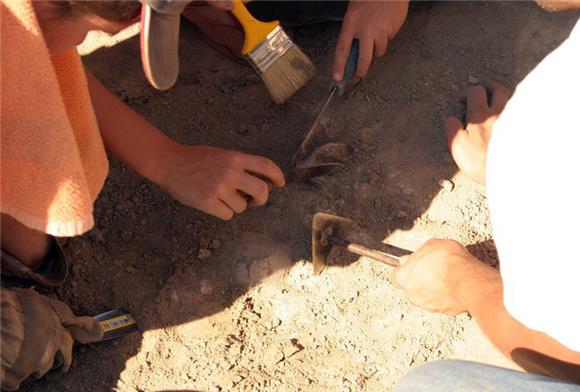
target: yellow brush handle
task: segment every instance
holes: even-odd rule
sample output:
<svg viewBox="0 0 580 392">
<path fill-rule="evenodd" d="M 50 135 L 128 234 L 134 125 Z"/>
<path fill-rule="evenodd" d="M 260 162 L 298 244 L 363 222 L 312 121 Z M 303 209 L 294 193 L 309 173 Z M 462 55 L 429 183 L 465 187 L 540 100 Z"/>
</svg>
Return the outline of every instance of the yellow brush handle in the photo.
<svg viewBox="0 0 580 392">
<path fill-rule="evenodd" d="M 245 39 L 241 54 L 246 55 L 259 45 L 267 36 L 272 31 L 279 25 L 279 21 L 267 22 L 262 22 L 253 17 L 241 0 L 232 0 L 233 6 L 232 13 L 241 24 L 245 33 Z"/>
</svg>

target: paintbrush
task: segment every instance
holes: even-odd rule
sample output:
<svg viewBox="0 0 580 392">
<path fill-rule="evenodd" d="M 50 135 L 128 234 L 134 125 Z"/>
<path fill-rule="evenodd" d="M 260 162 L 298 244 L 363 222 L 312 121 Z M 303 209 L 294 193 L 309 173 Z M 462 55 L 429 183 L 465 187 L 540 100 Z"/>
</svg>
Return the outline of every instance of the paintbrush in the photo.
<svg viewBox="0 0 580 392">
<path fill-rule="evenodd" d="M 314 76 L 315 68 L 312 62 L 290 38 L 277 21 L 269 22 L 263 22 L 255 19 L 240 0 L 234 0 L 232 12 L 241 24 L 245 34 L 245 40 L 241 53 L 246 57 L 262 79 L 270 93 L 273 100 L 279 104 L 284 102 L 303 86 Z"/>
</svg>

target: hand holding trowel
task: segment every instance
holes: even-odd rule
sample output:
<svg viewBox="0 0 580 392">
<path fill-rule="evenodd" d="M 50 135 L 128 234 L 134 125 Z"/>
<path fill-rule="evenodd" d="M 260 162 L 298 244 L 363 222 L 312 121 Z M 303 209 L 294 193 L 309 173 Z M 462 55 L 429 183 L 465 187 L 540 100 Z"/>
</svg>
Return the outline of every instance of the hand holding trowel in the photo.
<svg viewBox="0 0 580 392">
<path fill-rule="evenodd" d="M 287 182 L 303 182 L 314 178 L 327 176 L 343 170 L 346 166 L 334 159 L 338 155 L 346 156 L 345 152 L 346 146 L 335 143 L 329 143 L 318 148 L 306 158 L 307 149 L 317 131 L 319 130 L 321 121 L 327 109 L 335 96 L 344 94 L 346 87 L 356 70 L 359 54 L 359 40 L 354 38 L 351 49 L 345 68 L 343 79 L 339 82 L 332 82 L 330 90 L 330 94 L 311 128 L 306 135 L 304 140 L 292 158 L 291 168 L 285 175 Z M 321 159 L 323 157 L 328 160 Z"/>
<path fill-rule="evenodd" d="M 333 247 L 337 246 L 357 255 L 364 256 L 394 267 L 399 266 L 399 259 L 403 256 L 411 254 L 413 252 L 389 244 L 390 253 L 383 252 L 365 247 L 361 245 L 348 240 L 349 235 L 355 228 L 355 223 L 348 219 L 324 213 L 316 213 L 313 220 L 312 231 L 312 257 L 314 274 L 319 275 L 327 264 L 328 257 Z"/>
</svg>

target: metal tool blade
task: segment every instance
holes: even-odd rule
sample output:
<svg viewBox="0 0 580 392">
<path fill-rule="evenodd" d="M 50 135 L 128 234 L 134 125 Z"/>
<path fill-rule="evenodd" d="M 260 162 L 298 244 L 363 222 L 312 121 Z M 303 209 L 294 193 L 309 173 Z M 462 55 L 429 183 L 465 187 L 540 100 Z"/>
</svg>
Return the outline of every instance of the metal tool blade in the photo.
<svg viewBox="0 0 580 392">
<path fill-rule="evenodd" d="M 117 338 L 139 330 L 139 328 L 136 322 L 130 314 L 121 309 L 114 309 L 93 317 L 102 327 L 104 332 L 102 340 L 107 340 Z"/>
<path fill-rule="evenodd" d="M 292 165 L 295 165 L 297 160 L 300 155 L 304 153 L 306 148 L 312 139 L 319 127 L 324 114 L 327 109 L 338 91 L 338 87 L 334 86 L 331 90 L 330 94 L 314 122 L 312 126 L 306 135 L 302 143 L 294 155 L 292 159 Z"/>
<path fill-rule="evenodd" d="M 355 224 L 352 220 L 325 213 L 318 212 L 313 216 L 312 231 L 312 258 L 314 274 L 319 275 L 326 266 L 328 257 L 334 245 L 325 240 L 330 235 L 339 236 L 344 238 L 348 236 Z"/>
<path fill-rule="evenodd" d="M 307 180 L 328 175 L 330 175 L 345 169 L 345 165 L 338 163 L 324 163 L 316 165 L 305 167 L 296 167 L 287 172 L 285 177 L 287 182 L 303 182 Z"/>
<path fill-rule="evenodd" d="M 327 261 L 333 247 L 336 246 L 342 248 L 351 253 L 378 261 L 391 266 L 398 266 L 400 257 L 413 253 L 411 251 L 388 244 L 382 244 L 387 246 L 388 250 L 382 250 L 374 249 L 352 242 L 348 239 L 352 233 L 360 229 L 352 220 L 334 215 L 319 212 L 314 215 L 312 227 L 312 258 L 314 274 L 318 276 L 328 264 Z"/>
</svg>

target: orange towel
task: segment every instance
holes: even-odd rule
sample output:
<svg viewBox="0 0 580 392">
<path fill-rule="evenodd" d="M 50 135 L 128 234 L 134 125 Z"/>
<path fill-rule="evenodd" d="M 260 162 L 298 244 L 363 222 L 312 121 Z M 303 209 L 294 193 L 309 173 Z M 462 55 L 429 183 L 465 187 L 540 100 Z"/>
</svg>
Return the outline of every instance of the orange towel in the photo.
<svg viewBox="0 0 580 392">
<path fill-rule="evenodd" d="M 0 204 L 2 213 L 10 215 L 28 227 L 57 236 L 73 236 L 82 234 L 94 226 L 93 203 L 102 187 L 108 171 L 108 161 L 89 96 L 84 68 L 75 49 L 53 57 L 49 54 L 32 7 L 31 0 L 1 0 L 1 87 L 1 109 Z"/>
</svg>

